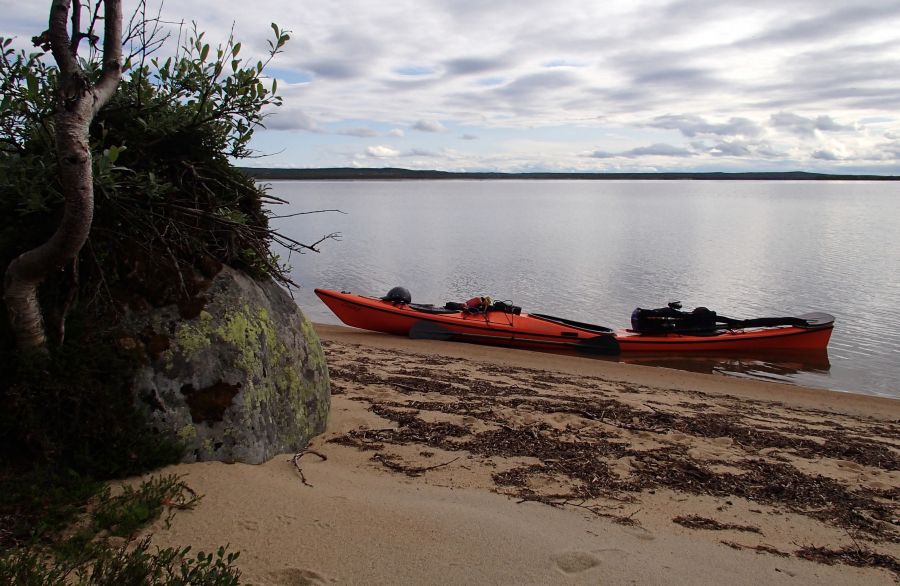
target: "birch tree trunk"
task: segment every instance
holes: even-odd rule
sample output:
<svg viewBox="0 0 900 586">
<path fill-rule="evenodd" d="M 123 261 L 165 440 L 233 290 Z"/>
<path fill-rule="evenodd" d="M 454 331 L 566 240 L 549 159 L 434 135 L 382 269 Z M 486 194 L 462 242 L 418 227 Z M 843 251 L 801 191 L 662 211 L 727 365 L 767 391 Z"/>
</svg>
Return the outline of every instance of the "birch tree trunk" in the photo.
<svg viewBox="0 0 900 586">
<path fill-rule="evenodd" d="M 81 0 L 62 0 L 52 0 L 48 30 L 52 53 L 59 68 L 60 76 L 55 119 L 55 135 L 60 181 L 65 203 L 61 223 L 47 242 L 20 255 L 10 263 L 5 274 L 3 298 L 6 304 L 10 322 L 19 350 L 47 351 L 47 339 L 42 312 L 38 299 L 38 288 L 47 276 L 76 259 L 90 232 L 94 209 L 92 161 L 89 145 L 89 127 L 95 115 L 114 94 L 121 76 L 121 57 L 122 13 L 121 0 L 97 0 L 104 2 L 104 30 L 101 78 L 94 84 L 90 83 L 78 61 L 78 45 L 83 36 L 80 30 Z M 71 37 L 68 32 L 69 11 L 73 13 Z"/>
</svg>

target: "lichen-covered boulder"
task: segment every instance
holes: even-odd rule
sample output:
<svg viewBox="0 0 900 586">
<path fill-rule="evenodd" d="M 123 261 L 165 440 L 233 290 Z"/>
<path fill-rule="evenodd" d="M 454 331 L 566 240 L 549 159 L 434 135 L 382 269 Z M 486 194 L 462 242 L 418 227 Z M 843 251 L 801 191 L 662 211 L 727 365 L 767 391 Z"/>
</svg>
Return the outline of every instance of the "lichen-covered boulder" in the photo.
<svg viewBox="0 0 900 586">
<path fill-rule="evenodd" d="M 175 305 L 141 311 L 126 318 L 118 343 L 140 355 L 142 364 L 133 380 L 136 400 L 152 427 L 160 433 L 178 438 L 187 447 L 185 460 L 260 463 L 280 453 L 298 451 L 308 443 L 310 437 L 324 431 L 330 404 L 329 378 L 323 351 L 313 327 L 286 292 L 272 281 L 258 282 L 228 267 L 223 267 L 204 291 L 188 319 L 183 308 Z"/>
</svg>

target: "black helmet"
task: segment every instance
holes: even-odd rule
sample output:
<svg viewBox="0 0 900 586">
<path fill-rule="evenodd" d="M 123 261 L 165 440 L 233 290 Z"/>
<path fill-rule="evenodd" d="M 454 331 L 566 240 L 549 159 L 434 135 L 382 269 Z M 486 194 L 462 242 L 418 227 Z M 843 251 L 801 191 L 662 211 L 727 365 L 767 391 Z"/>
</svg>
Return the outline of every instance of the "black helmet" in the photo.
<svg viewBox="0 0 900 586">
<path fill-rule="evenodd" d="M 392 288 L 382 300 L 395 302 L 410 303 L 411 301 L 411 297 L 410 293 L 406 288 L 399 286 Z"/>
</svg>

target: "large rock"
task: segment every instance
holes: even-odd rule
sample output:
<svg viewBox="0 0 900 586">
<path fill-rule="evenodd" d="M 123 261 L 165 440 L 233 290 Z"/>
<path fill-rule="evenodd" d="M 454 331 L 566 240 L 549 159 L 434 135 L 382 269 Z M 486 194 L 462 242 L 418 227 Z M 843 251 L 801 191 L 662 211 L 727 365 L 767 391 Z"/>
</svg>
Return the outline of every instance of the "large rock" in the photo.
<svg viewBox="0 0 900 586">
<path fill-rule="evenodd" d="M 315 330 L 286 292 L 272 281 L 258 282 L 226 266 L 213 279 L 189 319 L 184 319 L 184 309 L 173 305 L 138 312 L 127 319 L 119 343 L 144 358 L 133 382 L 139 407 L 144 410 L 152 426 L 162 434 L 174 436 L 187 446 L 185 461 L 216 460 L 230 462 L 260 463 L 277 454 L 301 450 L 312 436 L 324 431 L 330 404 L 329 378 L 324 355 Z"/>
</svg>

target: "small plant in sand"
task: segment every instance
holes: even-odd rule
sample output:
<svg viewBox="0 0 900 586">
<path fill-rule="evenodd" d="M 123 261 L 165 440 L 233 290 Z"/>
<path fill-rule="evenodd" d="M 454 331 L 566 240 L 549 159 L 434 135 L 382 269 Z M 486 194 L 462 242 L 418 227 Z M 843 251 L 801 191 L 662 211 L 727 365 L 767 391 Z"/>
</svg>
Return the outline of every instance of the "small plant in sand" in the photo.
<svg viewBox="0 0 900 586">
<path fill-rule="evenodd" d="M 150 537 L 135 538 L 141 530 L 165 514 L 164 520 L 168 525 L 176 511 L 192 509 L 200 499 L 177 475 L 165 475 L 144 480 L 136 488 L 126 484 L 118 494 L 113 495 L 110 486 L 103 487 L 91 502 L 83 501 L 80 507 L 90 509 L 79 517 L 68 516 L 69 522 L 32 535 L 26 542 L 4 549 L 0 548 L 0 583 L 26 585 L 61 585 L 108 586 L 129 584 L 196 585 L 226 586 L 239 584 L 240 572 L 234 564 L 240 552 L 228 552 L 226 547 L 221 547 L 214 553 L 199 552 L 194 555 L 190 546 L 152 550 Z"/>
</svg>

